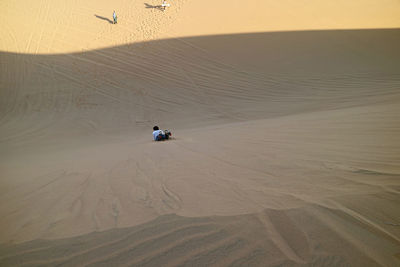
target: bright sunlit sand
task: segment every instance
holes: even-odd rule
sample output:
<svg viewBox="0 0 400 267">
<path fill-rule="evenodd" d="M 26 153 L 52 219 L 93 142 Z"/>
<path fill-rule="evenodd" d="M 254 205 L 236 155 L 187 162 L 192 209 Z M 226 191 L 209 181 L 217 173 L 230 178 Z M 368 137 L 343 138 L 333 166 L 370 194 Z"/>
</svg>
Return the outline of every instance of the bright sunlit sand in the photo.
<svg viewBox="0 0 400 267">
<path fill-rule="evenodd" d="M 351 1 L 341 0 L 337 1 L 317 0 L 284 0 L 280 1 L 264 0 L 238 1 L 240 0 L 204 1 L 182 0 L 167 1 L 171 6 L 162 11 L 162 0 L 136 1 L 114 1 L 94 0 L 80 1 L 50 0 L 37 1 L 15 0 L 16 1 L 2 0 L 0 4 L 3 14 L 0 18 L 0 35 L 0 51 L 34 54 L 45 54 L 78 52 L 165 38 L 243 33 L 286 31 L 317 30 L 398 28 L 400 24 L 400 3 L 396 0 L 361 0 Z M 117 27 L 111 23 L 114 9 L 119 18 Z"/>
</svg>

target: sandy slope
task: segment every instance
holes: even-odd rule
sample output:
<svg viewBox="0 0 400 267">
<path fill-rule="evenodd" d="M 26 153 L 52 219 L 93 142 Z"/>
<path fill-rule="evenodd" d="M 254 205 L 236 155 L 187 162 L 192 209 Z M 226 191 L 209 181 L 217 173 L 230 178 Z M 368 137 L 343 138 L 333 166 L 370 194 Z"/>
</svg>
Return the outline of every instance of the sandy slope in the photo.
<svg viewBox="0 0 400 267">
<path fill-rule="evenodd" d="M 44 1 L 2 1 L 0 5 L 8 15 L 0 17 L 0 200 L 0 265 L 93 265 L 128 264 L 153 266 L 172 265 L 331 266 L 398 266 L 400 257 L 400 118 L 400 34 L 398 16 L 393 15 L 399 7 L 398 1 L 341 1 L 333 7 L 328 1 L 296 1 L 296 12 L 291 8 L 295 1 L 247 1 L 239 6 L 237 1 L 202 2 L 174 1 L 172 9 L 162 12 L 156 7 L 157 1 L 84 1 Z M 154 123 L 173 130 L 175 139 L 164 143 L 151 142 L 150 130 Z M 118 11 L 121 23 L 112 26 L 108 21 L 114 8 Z M 326 30 L 336 28 L 377 28 L 382 27 L 395 29 Z M 323 29 L 311 31 L 267 32 L 299 29 Z M 198 36 L 163 39 L 187 35 Z"/>
</svg>

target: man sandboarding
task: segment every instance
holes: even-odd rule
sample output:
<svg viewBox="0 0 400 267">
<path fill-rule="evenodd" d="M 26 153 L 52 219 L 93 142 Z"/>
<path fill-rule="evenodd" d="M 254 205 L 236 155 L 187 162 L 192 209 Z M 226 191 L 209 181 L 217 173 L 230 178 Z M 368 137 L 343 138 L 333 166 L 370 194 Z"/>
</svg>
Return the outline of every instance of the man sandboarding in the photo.
<svg viewBox="0 0 400 267">
<path fill-rule="evenodd" d="M 168 140 L 172 134 L 171 133 L 170 131 L 166 130 L 164 131 L 160 130 L 158 126 L 154 126 L 153 129 L 153 137 L 154 141 L 161 141 Z"/>
</svg>

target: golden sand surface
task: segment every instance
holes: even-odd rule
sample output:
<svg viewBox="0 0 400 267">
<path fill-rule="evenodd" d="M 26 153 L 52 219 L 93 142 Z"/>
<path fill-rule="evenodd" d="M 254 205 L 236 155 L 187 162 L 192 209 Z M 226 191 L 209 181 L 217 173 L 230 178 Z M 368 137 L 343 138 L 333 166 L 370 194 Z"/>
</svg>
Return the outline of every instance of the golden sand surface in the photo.
<svg viewBox="0 0 400 267">
<path fill-rule="evenodd" d="M 400 4 L 398 0 L 338 0 L 334 1 L 324 0 L 255 0 L 245 1 L 235 0 L 205 1 L 181 0 L 169 1 L 172 6 L 163 12 L 160 7 L 162 0 L 134 1 L 123 0 L 109 1 L 101 0 L 73 1 L 59 0 L 39 0 L 35 1 L 19 0 L 2 0 L 0 4 L 3 14 L 0 18 L 0 51 L 34 54 L 47 54 L 78 52 L 159 39 L 196 36 L 283 31 L 318 30 L 397 28 L 400 24 Z M 118 17 L 118 26 L 112 25 L 112 16 L 114 9 Z"/>
</svg>

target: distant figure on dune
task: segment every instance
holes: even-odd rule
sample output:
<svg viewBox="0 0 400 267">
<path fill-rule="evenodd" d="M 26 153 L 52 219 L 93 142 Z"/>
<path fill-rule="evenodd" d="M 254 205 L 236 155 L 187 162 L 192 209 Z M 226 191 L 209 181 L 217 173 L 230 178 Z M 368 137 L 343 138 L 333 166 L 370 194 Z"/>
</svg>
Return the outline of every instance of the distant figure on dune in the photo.
<svg viewBox="0 0 400 267">
<path fill-rule="evenodd" d="M 167 130 L 164 131 L 160 130 L 158 126 L 154 126 L 153 129 L 153 137 L 154 141 L 159 141 L 168 140 L 171 135 L 171 134 L 172 133 Z"/>
<path fill-rule="evenodd" d="M 169 4 L 164 0 L 161 6 L 163 9 L 164 12 L 166 8 L 166 7 L 170 7 L 170 4 Z"/>
<path fill-rule="evenodd" d="M 117 24 L 117 16 L 115 11 L 114 9 L 113 16 L 113 24 Z"/>
</svg>

